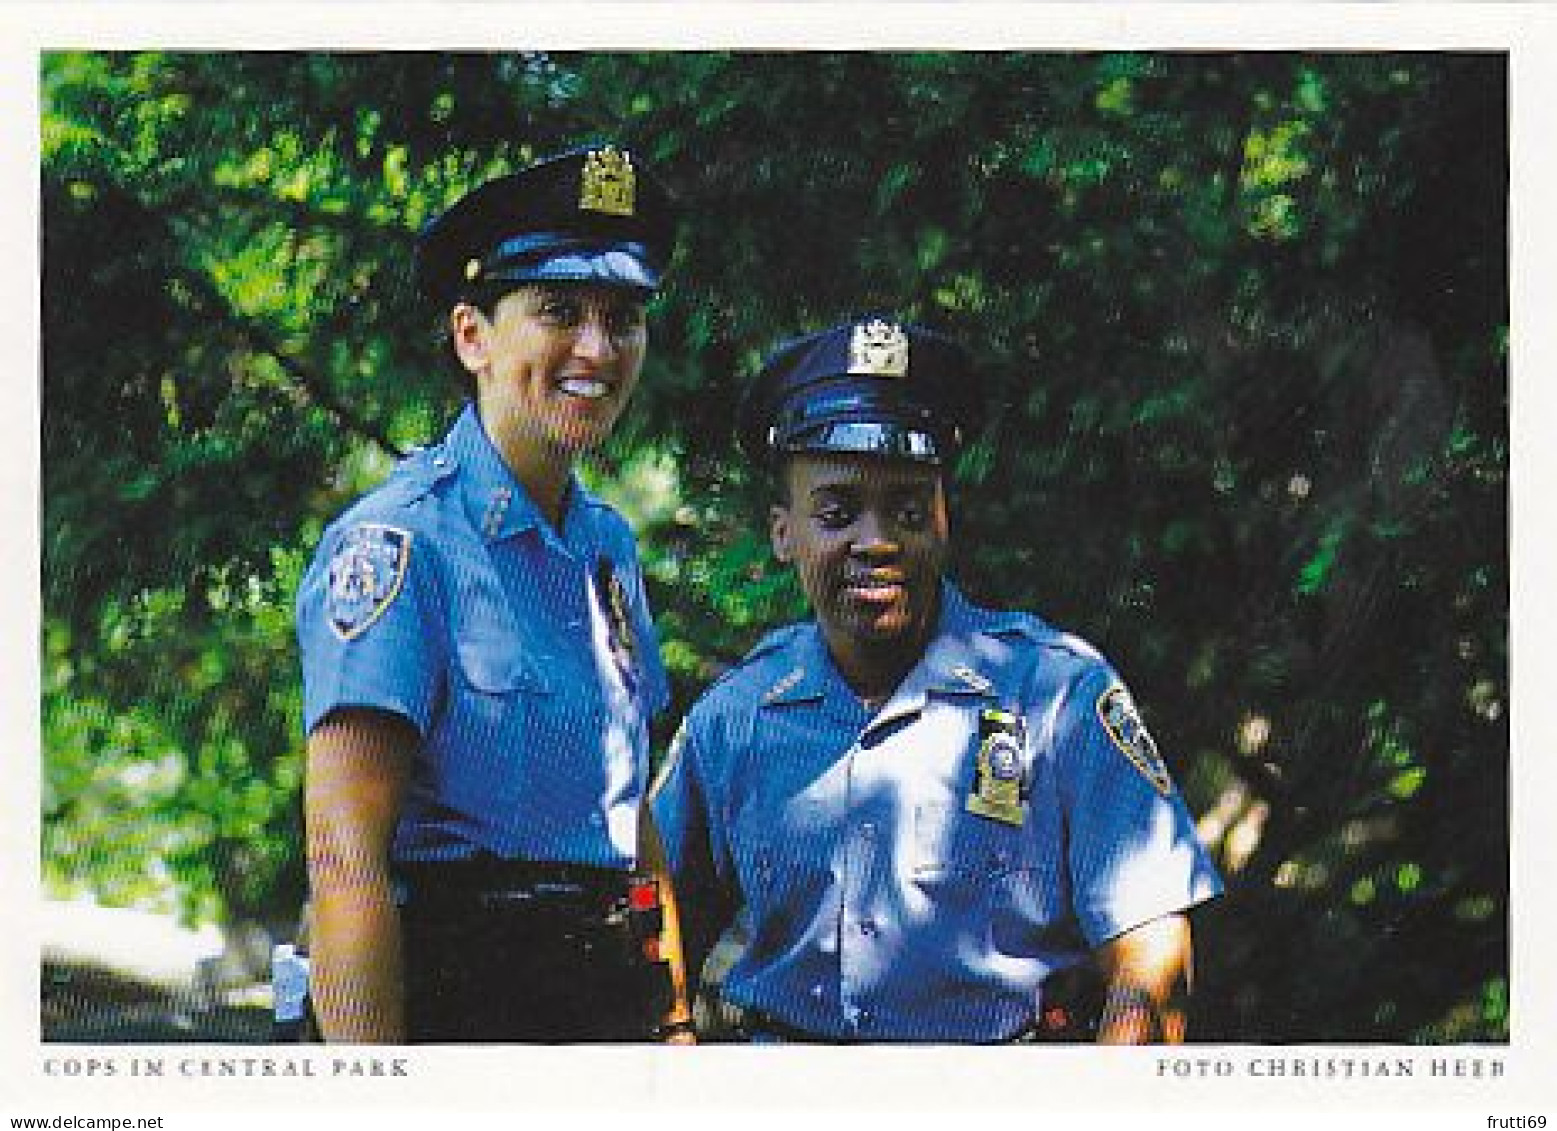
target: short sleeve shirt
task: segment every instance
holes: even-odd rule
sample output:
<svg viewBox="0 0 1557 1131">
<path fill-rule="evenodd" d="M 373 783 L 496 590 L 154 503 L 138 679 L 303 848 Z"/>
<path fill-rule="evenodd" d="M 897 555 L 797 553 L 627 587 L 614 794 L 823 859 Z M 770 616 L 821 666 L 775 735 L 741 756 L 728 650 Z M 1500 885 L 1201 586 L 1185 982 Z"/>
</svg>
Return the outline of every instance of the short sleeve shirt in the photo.
<svg viewBox="0 0 1557 1131">
<path fill-rule="evenodd" d="M 723 982 L 726 999 L 817 1035 L 846 1040 L 1000 1041 L 1023 1031 L 1040 1007 L 1044 978 L 1084 961 L 1092 948 L 1140 924 L 1193 906 L 1221 892 L 1221 882 L 1158 753 L 1116 673 L 1094 649 L 1032 617 L 977 609 L 947 584 L 937 633 L 921 661 L 880 711 L 868 712 L 836 672 L 814 623 L 771 636 L 692 708 L 655 790 L 653 805 L 682 899 L 737 909 L 748 942 Z"/>
<path fill-rule="evenodd" d="M 617 513 L 572 482 L 560 534 L 548 524 L 488 440 L 475 408 L 469 405 L 441 444 L 408 457 L 385 483 L 330 525 L 298 592 L 297 625 L 304 676 L 305 726 L 310 731 L 337 708 L 377 708 L 409 719 L 421 735 L 392 851 L 397 860 L 457 859 L 484 850 L 504 857 L 622 867 L 635 863 L 638 810 L 648 769 L 648 720 L 669 698 L 633 537 Z"/>
</svg>

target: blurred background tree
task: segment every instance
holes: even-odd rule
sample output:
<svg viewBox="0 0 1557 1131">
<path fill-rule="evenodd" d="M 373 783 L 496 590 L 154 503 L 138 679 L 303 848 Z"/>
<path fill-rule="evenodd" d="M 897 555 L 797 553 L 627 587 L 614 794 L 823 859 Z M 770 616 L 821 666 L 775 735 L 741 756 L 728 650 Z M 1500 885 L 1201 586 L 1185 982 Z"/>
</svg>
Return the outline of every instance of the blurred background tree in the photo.
<svg viewBox="0 0 1557 1131">
<path fill-rule="evenodd" d="M 1506 1040 L 1508 985 L 1506 62 L 1474 54 L 270 54 L 58 53 L 42 60 L 44 861 L 50 891 L 175 910 L 191 922 L 287 924 L 302 898 L 298 793 L 302 736 L 290 596 L 324 522 L 413 445 L 433 440 L 458 407 L 436 328 L 407 285 L 412 236 L 425 219 L 485 178 L 587 138 L 619 138 L 668 180 L 686 209 L 675 268 L 653 312 L 651 357 L 630 420 L 588 473 L 640 530 L 678 710 L 768 627 L 801 612 L 797 589 L 768 559 L 759 485 L 732 452 L 728 427 L 743 380 L 775 340 L 871 309 L 926 321 L 964 338 L 984 361 L 989 427 L 959 470 L 957 575 L 983 601 L 1028 608 L 1097 642 L 1126 672 L 1231 884 L 1200 924 L 1197 1038 L 1235 1042 Z"/>
</svg>

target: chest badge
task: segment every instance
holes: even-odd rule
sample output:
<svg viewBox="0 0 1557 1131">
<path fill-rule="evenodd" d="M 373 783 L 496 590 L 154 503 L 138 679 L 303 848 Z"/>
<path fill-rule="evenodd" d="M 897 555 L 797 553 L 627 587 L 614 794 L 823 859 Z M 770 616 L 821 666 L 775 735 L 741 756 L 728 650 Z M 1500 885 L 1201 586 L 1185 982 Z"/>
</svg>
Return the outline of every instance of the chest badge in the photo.
<svg viewBox="0 0 1557 1131">
<path fill-rule="evenodd" d="M 363 633 L 384 614 L 401 591 L 409 560 L 411 534 L 403 529 L 375 523 L 364 523 L 345 534 L 329 565 L 325 612 L 330 628 L 342 641 L 350 641 Z"/>
<path fill-rule="evenodd" d="M 1168 768 L 1153 738 L 1147 730 L 1131 697 L 1122 685 L 1114 684 L 1099 697 L 1096 706 L 1097 714 L 1110 740 L 1151 783 L 1164 797 L 1172 793 L 1173 785 Z"/>
<path fill-rule="evenodd" d="M 630 687 L 635 666 L 635 640 L 631 623 L 629 605 L 626 589 L 609 558 L 600 557 L 597 567 L 596 583 L 606 616 L 609 644 L 613 658 Z"/>
<path fill-rule="evenodd" d="M 975 761 L 973 785 L 966 802 L 967 812 L 1015 826 L 1023 825 L 1026 811 L 1025 768 L 1025 728 L 1021 719 L 1012 713 L 994 709 L 984 709 L 980 715 L 980 742 Z"/>
</svg>

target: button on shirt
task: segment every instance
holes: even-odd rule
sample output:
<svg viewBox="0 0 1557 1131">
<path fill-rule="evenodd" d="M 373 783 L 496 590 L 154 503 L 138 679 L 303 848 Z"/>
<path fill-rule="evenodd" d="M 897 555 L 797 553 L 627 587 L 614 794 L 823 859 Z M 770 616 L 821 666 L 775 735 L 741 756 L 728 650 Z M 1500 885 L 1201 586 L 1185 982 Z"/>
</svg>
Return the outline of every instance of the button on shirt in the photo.
<svg viewBox="0 0 1557 1131">
<path fill-rule="evenodd" d="M 549 525 L 494 449 L 473 406 L 467 407 L 441 445 L 409 456 L 382 487 L 365 497 L 329 527 L 299 590 L 297 608 L 308 731 L 337 707 L 379 708 L 406 717 L 421 734 L 392 851 L 397 860 L 454 859 L 485 850 L 502 856 L 623 868 L 635 863 L 638 808 L 648 772 L 648 720 L 669 698 L 632 535 L 619 514 L 572 482 L 560 533 Z"/>
<path fill-rule="evenodd" d="M 693 707 L 657 784 L 653 804 L 682 899 L 740 919 L 748 944 L 723 981 L 727 1000 L 821 1037 L 848 1040 L 999 1041 L 1018 1034 L 1035 1018 L 1045 977 L 1086 960 L 1091 949 L 1126 930 L 1219 894 L 1222 884 L 1114 671 L 1090 646 L 1029 616 L 977 609 L 947 584 L 936 634 L 921 661 L 879 712 L 869 712 L 839 676 L 814 623 L 774 633 Z"/>
</svg>

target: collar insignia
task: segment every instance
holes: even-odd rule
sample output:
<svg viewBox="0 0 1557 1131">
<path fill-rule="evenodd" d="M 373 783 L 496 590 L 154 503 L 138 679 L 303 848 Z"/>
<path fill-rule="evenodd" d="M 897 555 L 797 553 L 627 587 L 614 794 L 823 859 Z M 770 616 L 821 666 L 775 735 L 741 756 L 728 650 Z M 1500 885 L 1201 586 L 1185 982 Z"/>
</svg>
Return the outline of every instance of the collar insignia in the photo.
<svg viewBox="0 0 1557 1131">
<path fill-rule="evenodd" d="M 797 667 L 784 676 L 763 695 L 762 700 L 765 704 L 771 703 L 795 687 L 805 677 L 805 670 L 801 667 Z"/>
<path fill-rule="evenodd" d="M 483 534 L 490 540 L 498 536 L 512 500 L 512 491 L 505 486 L 495 489 L 484 515 L 482 523 Z"/>
<path fill-rule="evenodd" d="M 900 325 L 878 319 L 855 325 L 850 345 L 848 374 L 884 377 L 902 377 L 907 373 L 909 364 L 909 338 Z"/>
<path fill-rule="evenodd" d="M 988 694 L 994 689 L 991 681 L 966 664 L 960 664 L 951 669 L 950 674 L 963 682 L 971 690 L 980 694 Z"/>
<path fill-rule="evenodd" d="M 633 216 L 635 209 L 636 175 L 629 155 L 611 146 L 588 153 L 585 159 L 582 172 L 579 207 L 581 211 L 591 211 L 618 216 Z"/>
</svg>

